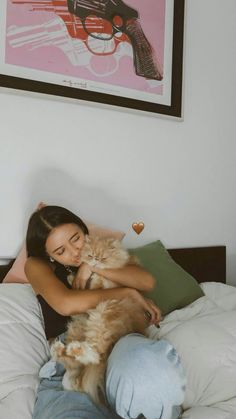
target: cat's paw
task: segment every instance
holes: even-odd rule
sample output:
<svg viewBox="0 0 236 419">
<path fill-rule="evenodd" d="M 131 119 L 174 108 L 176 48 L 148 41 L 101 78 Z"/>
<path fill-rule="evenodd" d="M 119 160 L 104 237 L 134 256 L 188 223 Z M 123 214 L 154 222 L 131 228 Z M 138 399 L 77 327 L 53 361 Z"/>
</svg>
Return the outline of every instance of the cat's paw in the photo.
<svg viewBox="0 0 236 419">
<path fill-rule="evenodd" d="M 95 364 L 99 363 L 99 359 L 100 359 L 98 352 L 93 348 L 86 342 L 71 341 L 67 346 L 66 349 L 66 355 L 73 357 L 76 360 L 85 365 L 89 364 L 90 363 Z"/>
<path fill-rule="evenodd" d="M 50 351 L 52 359 L 56 361 L 56 360 L 65 355 L 65 346 L 62 342 L 58 340 L 59 341 L 54 342 L 51 346 Z"/>
</svg>

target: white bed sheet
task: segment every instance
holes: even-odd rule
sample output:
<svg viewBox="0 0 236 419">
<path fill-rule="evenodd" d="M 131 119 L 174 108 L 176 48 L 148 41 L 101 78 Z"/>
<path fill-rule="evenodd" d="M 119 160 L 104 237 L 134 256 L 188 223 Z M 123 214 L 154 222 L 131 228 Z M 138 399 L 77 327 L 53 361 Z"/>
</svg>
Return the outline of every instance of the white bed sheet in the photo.
<svg viewBox="0 0 236 419">
<path fill-rule="evenodd" d="M 49 359 L 49 348 L 44 331 L 41 310 L 36 297 L 30 285 L 16 284 L 1 284 L 0 287 L 0 390 L 0 419 L 27 419 L 31 417 L 37 389 L 39 381 L 38 374 L 40 368 Z"/>
<path fill-rule="evenodd" d="M 185 411 L 183 419 L 221 419 L 236 418 L 236 407 L 235 403 L 236 393 L 236 288 L 227 285 L 216 283 L 205 283 L 201 285 L 206 295 L 183 309 L 175 311 L 166 316 L 158 331 L 154 326 L 150 327 L 150 337 L 166 339 L 174 345 L 180 356 L 187 375 L 187 387 L 185 400 L 183 406 Z"/>
<path fill-rule="evenodd" d="M 24 388 L 19 388 L 11 392 L 6 396 L 0 400 L 0 419 L 32 419 L 32 414 L 34 406 L 35 400 L 35 388 L 26 387 Z"/>
<path fill-rule="evenodd" d="M 236 419 L 236 288 L 227 285 L 216 283 L 205 283 L 201 285 L 206 295 L 183 309 L 174 311 L 164 318 L 160 330 L 153 326 L 149 328 L 150 337 L 167 339 L 174 345 L 179 353 L 186 371 L 188 380 L 184 408 L 183 419 Z M 0 349 L 0 419 L 30 419 L 32 414 L 38 382 L 38 374 L 40 367 L 49 359 L 49 348 L 44 332 L 42 314 L 36 297 L 30 285 L 14 284 L 0 284 L 0 330 L 1 334 Z"/>
</svg>

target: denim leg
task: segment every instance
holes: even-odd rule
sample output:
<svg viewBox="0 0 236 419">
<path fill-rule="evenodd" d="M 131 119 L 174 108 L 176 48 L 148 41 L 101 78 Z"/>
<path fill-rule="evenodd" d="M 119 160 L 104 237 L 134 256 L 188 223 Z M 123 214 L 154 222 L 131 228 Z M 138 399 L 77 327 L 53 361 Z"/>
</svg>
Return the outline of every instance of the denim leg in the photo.
<svg viewBox="0 0 236 419">
<path fill-rule="evenodd" d="M 94 404 L 87 394 L 76 391 L 68 391 L 63 389 L 62 382 L 63 376 L 65 372 L 65 369 L 63 365 L 50 359 L 41 369 L 39 373 L 41 380 L 37 391 L 37 395 L 32 419 L 120 419 L 117 415 L 105 406 L 97 405 Z M 58 339 L 64 342 L 65 334 L 58 336 Z"/>
<path fill-rule="evenodd" d="M 109 358 L 106 377 L 106 390 L 108 402 L 115 411 L 124 419 L 135 419 L 143 416 L 147 419 L 176 419 L 180 416 L 181 408 L 184 398 L 186 381 L 185 376 L 178 354 L 171 344 L 164 340 L 159 341 L 148 339 L 141 335 L 137 334 L 130 334 L 120 339 L 113 349 Z"/>
</svg>

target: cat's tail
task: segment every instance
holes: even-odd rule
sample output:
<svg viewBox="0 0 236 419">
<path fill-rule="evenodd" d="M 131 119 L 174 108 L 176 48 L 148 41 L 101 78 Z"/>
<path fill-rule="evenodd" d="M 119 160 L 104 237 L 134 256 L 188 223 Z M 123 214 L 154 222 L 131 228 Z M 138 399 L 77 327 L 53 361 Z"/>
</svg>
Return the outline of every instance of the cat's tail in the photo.
<svg viewBox="0 0 236 419">
<path fill-rule="evenodd" d="M 104 375 L 105 377 L 105 364 L 106 363 L 102 362 L 98 364 L 89 364 L 84 367 L 80 374 L 79 379 L 80 383 L 79 386 L 82 391 L 87 393 L 95 403 L 100 404 L 104 404 L 105 402 Z"/>
</svg>

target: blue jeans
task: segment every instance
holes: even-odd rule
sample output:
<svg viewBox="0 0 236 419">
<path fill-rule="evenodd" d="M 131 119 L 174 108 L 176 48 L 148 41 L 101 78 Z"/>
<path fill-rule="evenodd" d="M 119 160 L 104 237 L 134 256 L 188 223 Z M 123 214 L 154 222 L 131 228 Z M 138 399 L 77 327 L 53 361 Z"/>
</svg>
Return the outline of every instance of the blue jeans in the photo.
<svg viewBox="0 0 236 419">
<path fill-rule="evenodd" d="M 180 416 L 181 410 L 180 406 L 184 400 L 186 379 L 178 354 L 171 344 L 164 340 L 159 341 L 148 339 L 138 334 L 130 334 L 120 339 L 115 346 L 109 358 L 106 377 L 106 388 L 107 398 L 110 405 L 122 418 L 129 419 L 138 418 L 141 414 L 147 419 L 176 419 Z"/>
<path fill-rule="evenodd" d="M 109 357 L 106 375 L 106 387 L 107 399 L 112 409 L 95 405 L 86 394 L 74 391 L 64 391 L 61 383 L 65 369 L 61 364 L 50 361 L 41 368 L 40 373 L 41 380 L 38 390 L 33 419 L 117 419 L 121 418 L 128 419 L 144 418 L 149 419 L 177 419 L 181 412 L 181 405 L 184 399 L 185 387 L 185 378 L 179 357 L 172 345 L 163 339 L 159 341 L 148 339 L 138 334 L 130 334 L 120 339 L 113 349 Z"/>
</svg>

